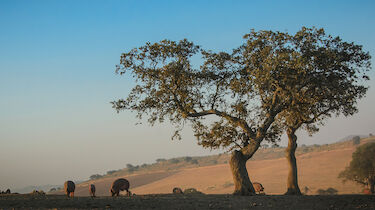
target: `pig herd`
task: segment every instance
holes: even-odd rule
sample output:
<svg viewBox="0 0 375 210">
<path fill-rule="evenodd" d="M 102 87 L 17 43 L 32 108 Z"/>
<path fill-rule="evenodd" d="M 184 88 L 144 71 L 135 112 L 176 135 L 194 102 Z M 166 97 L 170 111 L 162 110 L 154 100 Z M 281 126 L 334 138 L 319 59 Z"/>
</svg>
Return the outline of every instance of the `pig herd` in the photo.
<svg viewBox="0 0 375 210">
<path fill-rule="evenodd" d="M 119 196 L 120 192 L 125 190 L 127 191 L 127 195 L 130 196 L 131 194 L 131 192 L 129 190 L 130 185 L 128 180 L 124 179 L 125 178 L 121 178 L 116 180 L 112 183 L 110 190 L 112 196 Z M 76 184 L 72 181 L 66 181 L 64 184 L 64 188 L 65 192 L 68 197 L 74 197 L 75 185 Z M 89 187 L 89 193 L 91 197 L 95 197 L 95 195 L 96 189 L 94 184 L 90 184 Z"/>
<path fill-rule="evenodd" d="M 128 180 L 123 178 L 120 178 L 115 180 L 112 184 L 110 189 L 111 195 L 112 196 L 119 196 L 121 190 L 122 191 L 126 191 L 128 196 L 131 196 L 131 192 L 129 190 L 130 185 Z M 72 181 L 66 181 L 64 184 L 64 188 L 65 192 L 68 197 L 74 197 L 75 185 L 76 184 Z M 264 188 L 261 183 L 255 182 L 254 181 L 253 185 L 255 192 L 259 194 L 264 194 Z M 89 193 L 91 197 L 95 197 L 95 195 L 96 189 L 94 184 L 90 184 L 89 187 Z M 181 188 L 176 187 L 172 190 L 173 194 L 183 194 Z"/>
</svg>

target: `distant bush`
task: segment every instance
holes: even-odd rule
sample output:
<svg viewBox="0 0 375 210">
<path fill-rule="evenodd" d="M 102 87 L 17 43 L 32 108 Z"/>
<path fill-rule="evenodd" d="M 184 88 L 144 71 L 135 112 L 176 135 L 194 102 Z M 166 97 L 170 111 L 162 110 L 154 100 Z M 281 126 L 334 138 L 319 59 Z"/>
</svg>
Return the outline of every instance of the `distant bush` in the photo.
<svg viewBox="0 0 375 210">
<path fill-rule="evenodd" d="M 192 161 L 192 157 L 191 157 L 188 156 L 183 159 L 187 162 L 188 162 Z"/>
<path fill-rule="evenodd" d="M 317 144 L 314 144 L 313 147 L 315 148 L 319 148 L 321 146 Z"/>
<path fill-rule="evenodd" d="M 170 163 L 175 164 L 179 163 L 181 161 L 175 158 L 174 158 L 170 160 Z"/>
<path fill-rule="evenodd" d="M 103 177 L 104 176 L 99 174 L 95 174 L 90 176 L 90 180 L 93 180 L 98 179 Z"/>
<path fill-rule="evenodd" d="M 322 195 L 336 195 L 338 192 L 339 191 L 333 188 L 329 188 L 326 190 L 322 189 L 318 189 L 317 192 L 317 194 Z"/>
<path fill-rule="evenodd" d="M 139 168 L 138 164 L 137 166 L 133 166 L 132 164 L 128 164 L 126 165 L 127 167 L 128 172 L 132 173 L 133 172 L 139 169 Z"/>
<path fill-rule="evenodd" d="M 48 191 L 50 192 L 54 192 L 57 191 L 56 188 L 52 188 Z"/>
<path fill-rule="evenodd" d="M 145 163 L 141 165 L 141 168 L 145 168 L 149 166 L 149 165 Z"/>
<path fill-rule="evenodd" d="M 360 143 L 360 136 L 354 136 L 352 140 L 353 141 L 353 145 L 359 145 Z"/>
<path fill-rule="evenodd" d="M 194 159 L 190 162 L 193 164 L 198 164 L 198 160 L 196 159 Z"/>
<path fill-rule="evenodd" d="M 214 165 L 218 164 L 218 161 L 216 160 L 211 160 L 211 163 Z"/>
<path fill-rule="evenodd" d="M 117 170 L 111 170 L 106 172 L 108 173 L 106 174 L 111 175 L 117 172 Z"/>
<path fill-rule="evenodd" d="M 157 163 L 166 161 L 166 159 L 162 158 L 158 158 L 160 159 L 156 159 L 156 161 Z"/>
</svg>

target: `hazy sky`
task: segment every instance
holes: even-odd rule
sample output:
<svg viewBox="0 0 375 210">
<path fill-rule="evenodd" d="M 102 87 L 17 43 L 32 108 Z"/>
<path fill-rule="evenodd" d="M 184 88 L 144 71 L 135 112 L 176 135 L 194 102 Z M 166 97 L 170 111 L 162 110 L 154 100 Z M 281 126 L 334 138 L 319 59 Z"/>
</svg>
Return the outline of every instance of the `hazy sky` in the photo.
<svg viewBox="0 0 375 210">
<path fill-rule="evenodd" d="M 242 44 L 242 36 L 252 30 L 279 30 L 294 33 L 303 26 L 312 27 L 323 27 L 328 34 L 338 35 L 347 41 L 362 45 L 374 58 L 375 54 L 375 5 L 374 1 L 237 1 L 138 1 L 97 1 L 89 0 L 59 1 L 55 0 L 35 1 L 0 0 L 0 189 L 23 187 L 27 185 L 62 184 L 66 179 L 83 180 L 96 173 L 103 174 L 108 170 L 124 168 L 127 163 L 138 164 L 154 162 L 158 158 L 215 154 L 217 151 L 203 150 L 197 144 L 188 126 L 182 141 L 170 141 L 174 129 L 168 124 L 151 127 L 147 125 L 134 125 L 137 121 L 134 114 L 129 112 L 116 113 L 109 102 L 126 96 L 134 83 L 127 78 L 115 74 L 115 65 L 119 63 L 120 54 L 149 41 L 154 42 L 164 39 L 179 40 L 186 38 L 207 49 L 228 51 Z M 367 84 L 371 86 L 366 98 L 360 101 L 359 106 L 360 112 L 353 117 L 332 119 L 327 122 L 325 127 L 311 138 L 302 132 L 299 136 L 299 144 L 331 143 L 351 134 L 364 134 L 375 133 L 375 91 L 374 72 L 370 73 L 372 80 Z"/>
</svg>

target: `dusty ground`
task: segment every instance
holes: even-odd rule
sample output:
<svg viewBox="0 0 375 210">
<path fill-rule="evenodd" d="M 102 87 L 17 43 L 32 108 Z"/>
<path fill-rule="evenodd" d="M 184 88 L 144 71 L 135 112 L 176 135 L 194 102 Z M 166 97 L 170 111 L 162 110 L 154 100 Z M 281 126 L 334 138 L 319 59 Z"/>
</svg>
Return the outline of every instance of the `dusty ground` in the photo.
<svg viewBox="0 0 375 210">
<path fill-rule="evenodd" d="M 156 194 L 152 195 L 142 195 L 130 197 L 121 196 L 113 198 L 104 196 L 93 199 L 89 197 L 76 197 L 71 199 L 61 195 L 36 196 L 26 195 L 0 195 L 0 209 L 21 208 L 55 209 L 124 209 L 217 209 L 279 209 L 277 210 L 301 209 L 375 209 L 375 196 L 371 195 L 344 195 L 322 196 L 292 196 L 276 195 L 254 196 L 246 197 L 227 195 L 184 195 L 162 194 Z"/>
</svg>

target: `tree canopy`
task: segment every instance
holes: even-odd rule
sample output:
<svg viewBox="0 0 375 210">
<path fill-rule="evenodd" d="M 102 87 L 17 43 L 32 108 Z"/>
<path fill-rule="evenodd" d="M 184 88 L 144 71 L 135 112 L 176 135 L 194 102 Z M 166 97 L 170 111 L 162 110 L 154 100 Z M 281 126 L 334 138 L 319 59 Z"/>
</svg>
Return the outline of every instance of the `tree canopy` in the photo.
<svg viewBox="0 0 375 210">
<path fill-rule="evenodd" d="M 303 28 L 294 35 L 282 32 L 264 31 L 252 31 L 244 36 L 245 43 L 230 52 L 214 52 L 206 50 L 185 39 L 178 42 L 167 40 L 156 43 L 149 43 L 122 54 L 116 72 L 120 74 L 130 72 L 137 82 L 127 98 L 112 102 L 117 111 L 128 109 L 136 112 L 139 119 L 146 115 L 151 125 L 168 120 L 177 127 L 173 138 L 180 138 L 179 131 L 186 123 L 190 123 L 200 146 L 212 148 L 225 148 L 234 152 L 230 163 L 233 175 L 243 173 L 243 177 L 234 178 L 236 191 L 240 191 L 241 195 L 255 192 L 247 176 L 246 162 L 256 152 L 263 140 L 274 142 L 278 140 L 282 130 L 283 123 L 299 119 L 314 121 L 330 114 L 325 110 L 335 107 L 346 114 L 356 111 L 355 107 L 340 108 L 341 101 L 347 100 L 347 104 L 356 104 L 355 99 L 362 96 L 367 88 L 360 85 L 349 86 L 368 79 L 366 72 L 370 69 L 369 54 L 362 51 L 362 47 L 325 34 L 323 29 Z M 192 56 L 201 56 L 202 64 L 198 66 L 192 64 Z M 237 172 L 238 167 L 243 168 Z M 236 179 L 241 184 L 237 185 Z"/>
<path fill-rule="evenodd" d="M 370 184 L 369 181 L 375 182 L 375 143 L 373 142 L 374 143 L 369 143 L 359 146 L 356 151 L 352 154 L 352 159 L 349 166 L 345 168 L 346 169 L 339 174 L 339 178 L 341 178 L 345 180 L 349 180 L 354 181 L 358 183 L 366 185 Z"/>
</svg>

